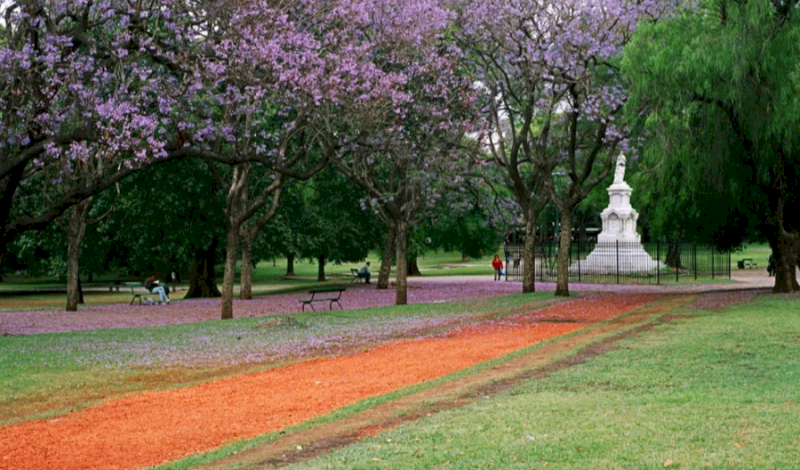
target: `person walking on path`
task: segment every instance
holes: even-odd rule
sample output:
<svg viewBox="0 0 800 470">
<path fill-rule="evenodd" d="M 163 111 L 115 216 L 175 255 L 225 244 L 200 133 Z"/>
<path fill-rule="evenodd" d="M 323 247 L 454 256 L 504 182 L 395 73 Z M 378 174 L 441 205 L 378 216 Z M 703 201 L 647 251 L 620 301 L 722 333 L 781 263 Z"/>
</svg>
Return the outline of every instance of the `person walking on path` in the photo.
<svg viewBox="0 0 800 470">
<path fill-rule="evenodd" d="M 503 272 L 503 263 L 499 256 L 495 254 L 491 264 L 494 269 L 494 280 L 496 281 L 501 280 Z"/>
</svg>

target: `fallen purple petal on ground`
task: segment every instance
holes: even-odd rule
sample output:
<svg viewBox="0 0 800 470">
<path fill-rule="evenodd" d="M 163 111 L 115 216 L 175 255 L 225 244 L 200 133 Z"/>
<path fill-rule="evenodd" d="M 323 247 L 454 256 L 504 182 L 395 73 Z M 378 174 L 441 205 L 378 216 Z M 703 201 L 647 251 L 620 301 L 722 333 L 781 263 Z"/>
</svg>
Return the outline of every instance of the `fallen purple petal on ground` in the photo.
<svg viewBox="0 0 800 470">
<path fill-rule="evenodd" d="M 210 299 L 173 301 L 170 305 L 155 306 L 123 304 L 85 307 L 76 312 L 67 312 L 62 309 L 0 312 L 0 335 L 34 334 L 118 328 L 143 327 L 220 320 L 220 298 Z M 521 293 L 521 282 L 497 282 L 481 278 L 430 278 L 410 278 L 408 282 L 408 304 L 419 304 L 502 296 Z M 260 296 L 252 300 L 234 300 L 234 314 L 235 318 L 256 317 L 295 313 L 300 311 L 300 299 L 309 297 L 305 290 L 293 293 Z M 342 297 L 341 303 L 344 310 L 395 305 L 395 289 L 379 290 L 373 285 L 358 284 L 347 287 Z M 701 285 L 668 286 L 650 285 L 622 285 L 618 284 L 590 285 L 572 283 L 570 287 L 571 292 L 591 291 L 639 293 L 643 292 L 706 291 L 710 288 L 723 290 L 737 288 L 737 284 L 705 286 Z M 536 290 L 540 292 L 554 292 L 554 283 L 536 282 Z M 318 304 L 318 310 L 326 309 L 328 305 Z"/>
<path fill-rule="evenodd" d="M 220 298 L 173 301 L 170 305 L 155 306 L 122 304 L 84 307 L 75 312 L 67 312 L 62 309 L 0 312 L 0 334 L 34 334 L 116 328 L 143 327 L 220 320 Z M 511 282 L 470 281 L 466 282 L 409 282 L 408 304 L 416 304 L 444 301 L 473 299 L 521 293 L 521 284 Z M 300 312 L 300 299 L 309 297 L 305 290 L 293 293 L 259 296 L 252 300 L 234 300 L 234 317 L 239 318 L 295 313 Z M 347 288 L 342 297 L 341 304 L 344 309 L 356 309 L 395 305 L 395 289 L 379 290 L 373 285 L 359 285 Z M 327 310 L 327 305 L 323 303 L 314 306 L 319 311 Z"/>
</svg>

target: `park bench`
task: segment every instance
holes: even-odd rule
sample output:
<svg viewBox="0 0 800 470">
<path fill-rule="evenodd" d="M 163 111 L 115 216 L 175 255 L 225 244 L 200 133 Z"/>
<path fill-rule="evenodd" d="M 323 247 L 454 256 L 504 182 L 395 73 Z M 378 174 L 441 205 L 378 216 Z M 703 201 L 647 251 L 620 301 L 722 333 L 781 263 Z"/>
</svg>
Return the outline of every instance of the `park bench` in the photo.
<svg viewBox="0 0 800 470">
<path fill-rule="evenodd" d="M 754 261 L 750 258 L 745 258 L 737 261 L 737 267 L 740 269 L 752 269 L 757 268 L 757 263 L 753 262 Z"/>
<path fill-rule="evenodd" d="M 127 279 L 112 279 L 110 280 L 97 281 L 93 281 L 87 282 L 82 284 L 83 287 L 90 288 L 108 288 L 108 291 L 111 292 L 115 291 L 119 292 L 121 287 L 125 287 Z"/>
<path fill-rule="evenodd" d="M 108 287 L 110 293 L 115 290 L 119 292 L 125 281 L 124 279 L 114 279 L 116 280 L 111 280 L 103 282 L 96 284 L 101 287 Z"/>
<path fill-rule="evenodd" d="M 312 289 L 307 292 L 311 295 L 310 298 L 300 300 L 303 312 L 307 304 L 314 312 L 315 310 L 313 303 L 316 302 L 329 302 L 329 310 L 332 310 L 333 303 L 337 303 L 342 311 L 343 309 L 340 303 L 341 293 L 346 290 L 344 287 L 327 287 L 325 288 Z"/>
<path fill-rule="evenodd" d="M 351 283 L 355 283 L 363 281 L 365 282 L 366 278 L 359 275 L 359 270 L 355 268 L 351 268 L 350 271 L 352 276 Z"/>
<path fill-rule="evenodd" d="M 142 305 L 142 293 L 135 290 L 138 287 L 143 287 L 143 283 L 139 282 L 126 282 L 125 285 L 130 289 L 133 296 L 130 302 L 132 306 L 137 299 L 139 304 Z"/>
</svg>

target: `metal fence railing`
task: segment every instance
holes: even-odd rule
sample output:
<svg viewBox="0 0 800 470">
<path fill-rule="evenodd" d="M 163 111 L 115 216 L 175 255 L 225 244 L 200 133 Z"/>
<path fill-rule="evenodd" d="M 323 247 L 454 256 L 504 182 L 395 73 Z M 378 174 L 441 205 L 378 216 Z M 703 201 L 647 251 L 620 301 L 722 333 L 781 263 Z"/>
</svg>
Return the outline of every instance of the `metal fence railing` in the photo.
<svg viewBox="0 0 800 470">
<path fill-rule="evenodd" d="M 667 244 L 662 242 L 642 243 L 611 242 L 599 244 L 573 244 L 570 255 L 569 282 L 634 284 L 648 283 L 657 284 L 702 279 L 731 278 L 731 253 L 720 251 L 711 246 L 694 244 Z M 555 241 L 542 244 L 538 244 L 535 249 L 535 278 L 539 281 L 555 281 L 557 276 L 557 259 L 558 245 Z M 506 281 L 521 281 L 524 268 L 523 244 L 505 244 L 506 264 Z"/>
</svg>

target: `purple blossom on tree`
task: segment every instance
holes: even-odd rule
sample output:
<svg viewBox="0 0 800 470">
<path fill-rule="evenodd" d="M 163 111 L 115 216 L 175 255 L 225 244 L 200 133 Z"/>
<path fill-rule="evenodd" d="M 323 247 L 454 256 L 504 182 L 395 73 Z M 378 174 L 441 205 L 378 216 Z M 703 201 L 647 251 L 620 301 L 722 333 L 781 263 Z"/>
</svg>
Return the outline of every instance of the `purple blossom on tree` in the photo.
<svg viewBox="0 0 800 470">
<path fill-rule="evenodd" d="M 553 2 L 518 0 L 498 3 L 486 0 L 456 3 L 460 28 L 456 33 L 458 43 L 467 51 L 478 88 L 484 93 L 483 110 L 493 129 L 486 137 L 487 158 L 497 165 L 520 206 L 526 228 L 523 283 L 523 292 L 534 291 L 534 245 L 537 215 L 550 200 L 558 208 L 561 219 L 558 295 L 569 295 L 567 287 L 571 233 L 572 211 L 607 174 L 618 151 L 627 151 L 627 129 L 617 121 L 626 100 L 626 84 L 616 65 L 625 44 L 639 21 L 660 16 L 666 9 L 659 1 L 597 0 L 560 0 Z M 566 185 L 554 183 L 554 174 L 565 175 Z"/>
<path fill-rule="evenodd" d="M 204 19 L 182 2 L 140 2 L 134 5 L 111 2 L 59 1 L 55 2 L 22 1 L 3 4 L 0 10 L 5 21 L 0 36 L 0 148 L 4 157 L 0 162 L 0 218 L 3 228 L 0 238 L 0 252 L 4 251 L 6 242 L 17 233 L 44 226 L 74 204 L 104 189 L 153 161 L 178 156 L 187 132 L 193 128 L 191 105 L 199 90 L 204 88 L 200 75 L 193 73 L 191 58 L 201 56 L 206 44 L 195 40 L 197 30 L 205 29 Z M 39 188 L 26 182 L 37 180 L 47 186 L 49 201 L 27 214 L 12 214 L 12 208 Z"/>
<path fill-rule="evenodd" d="M 371 40 L 368 54 L 375 65 L 385 75 L 380 82 L 384 87 L 371 91 L 369 95 L 346 105 L 334 131 L 343 142 L 337 153 L 336 163 L 341 171 L 365 190 L 369 204 L 385 224 L 387 236 L 377 288 L 387 288 L 392 258 L 396 259 L 396 304 L 407 304 L 407 250 L 409 230 L 428 208 L 432 207 L 442 191 L 469 167 L 470 160 L 465 143 L 478 122 L 474 106 L 474 92 L 469 78 L 459 67 L 462 54 L 446 37 L 453 20 L 452 12 L 437 0 L 421 0 L 406 2 L 377 1 L 365 2 L 369 21 L 365 34 Z"/>
</svg>

